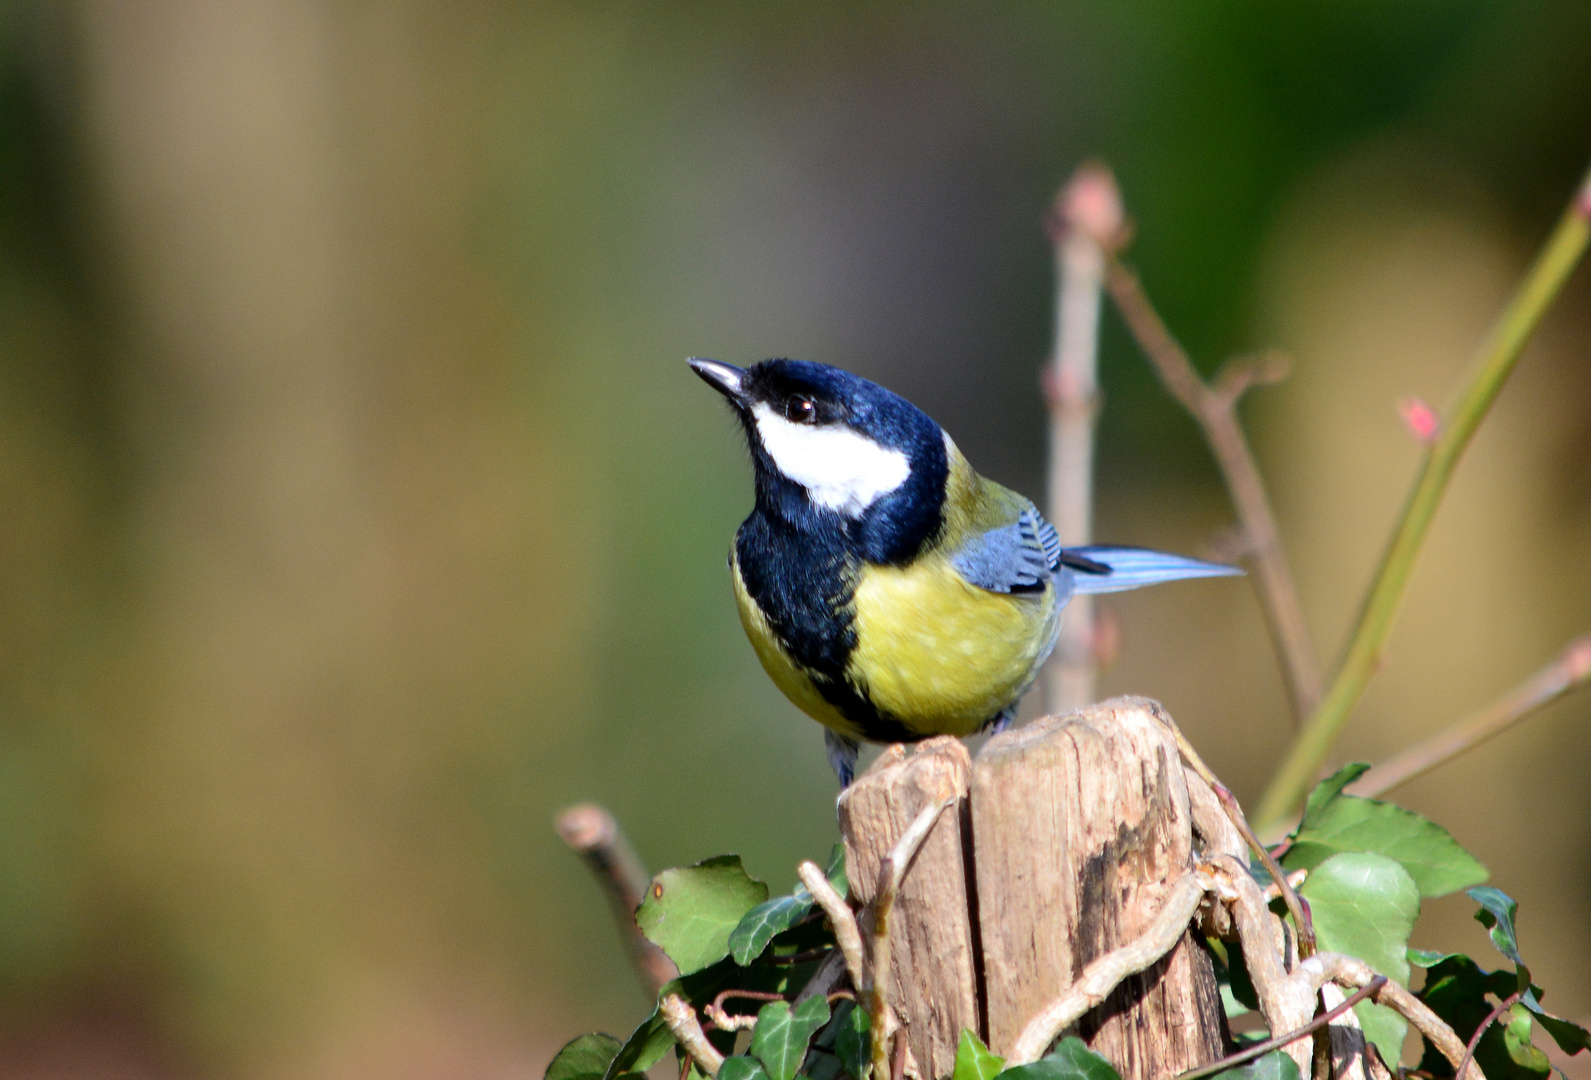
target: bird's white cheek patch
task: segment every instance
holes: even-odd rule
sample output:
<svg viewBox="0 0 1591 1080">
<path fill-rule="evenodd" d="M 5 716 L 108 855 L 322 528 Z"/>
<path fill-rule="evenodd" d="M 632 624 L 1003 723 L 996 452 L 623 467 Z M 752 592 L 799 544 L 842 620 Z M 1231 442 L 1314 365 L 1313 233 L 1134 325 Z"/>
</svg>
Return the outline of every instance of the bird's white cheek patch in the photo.
<svg viewBox="0 0 1591 1080">
<path fill-rule="evenodd" d="M 904 452 L 886 447 L 844 426 L 811 426 L 792 423 L 763 404 L 754 408 L 754 417 L 764 447 L 782 474 L 804 487 L 814 504 L 857 518 L 881 496 L 898 488 L 910 475 L 910 463 Z"/>
</svg>

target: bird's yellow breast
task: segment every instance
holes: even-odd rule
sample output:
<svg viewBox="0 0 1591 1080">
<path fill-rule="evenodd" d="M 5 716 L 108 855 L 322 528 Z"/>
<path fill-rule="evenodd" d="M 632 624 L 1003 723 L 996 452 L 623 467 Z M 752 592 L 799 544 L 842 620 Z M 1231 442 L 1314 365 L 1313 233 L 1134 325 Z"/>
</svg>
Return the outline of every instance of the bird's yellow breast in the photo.
<svg viewBox="0 0 1591 1080">
<path fill-rule="evenodd" d="M 1054 588 L 1048 584 L 1042 593 L 996 594 L 966 583 L 942 553 L 930 553 L 906 567 L 863 566 L 854 595 L 856 646 L 851 655 L 847 671 L 878 709 L 896 717 L 914 733 L 969 735 L 1019 697 L 1036 676 L 1036 668 L 1053 645 L 1058 622 Z"/>
</svg>

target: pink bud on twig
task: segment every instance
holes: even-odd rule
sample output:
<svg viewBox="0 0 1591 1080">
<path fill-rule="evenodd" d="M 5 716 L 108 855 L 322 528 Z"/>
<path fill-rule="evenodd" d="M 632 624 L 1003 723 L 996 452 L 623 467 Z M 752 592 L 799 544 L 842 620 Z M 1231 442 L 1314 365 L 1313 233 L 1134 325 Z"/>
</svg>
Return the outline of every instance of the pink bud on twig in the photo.
<svg viewBox="0 0 1591 1080">
<path fill-rule="evenodd" d="M 1591 677 L 1591 637 L 1585 637 L 1572 644 L 1566 652 L 1563 659 L 1564 667 L 1571 681 L 1578 682 Z"/>
<path fill-rule="evenodd" d="M 1052 238 L 1056 243 L 1069 231 L 1077 231 L 1092 238 L 1105 250 L 1118 248 L 1125 235 L 1125 214 L 1119 190 L 1111 170 L 1100 161 L 1090 160 L 1081 165 L 1067 184 L 1058 194 L 1048 223 Z"/>
<path fill-rule="evenodd" d="M 1410 396 L 1402 399 L 1398 404 L 1398 410 L 1404 422 L 1416 440 L 1423 445 L 1428 445 L 1435 440 L 1441 429 L 1441 420 L 1437 413 L 1421 399 L 1415 396 Z"/>
</svg>

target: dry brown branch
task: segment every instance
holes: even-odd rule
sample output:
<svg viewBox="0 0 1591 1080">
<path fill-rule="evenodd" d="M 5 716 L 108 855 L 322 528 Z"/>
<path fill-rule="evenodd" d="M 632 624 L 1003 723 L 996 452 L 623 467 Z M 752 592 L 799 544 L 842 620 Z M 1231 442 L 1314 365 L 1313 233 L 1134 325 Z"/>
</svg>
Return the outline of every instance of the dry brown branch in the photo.
<svg viewBox="0 0 1591 1080">
<path fill-rule="evenodd" d="M 1377 797 L 1432 770 L 1488 740 L 1568 693 L 1591 682 L 1591 634 L 1572 641 L 1556 659 L 1482 712 L 1378 764 L 1346 788 L 1347 793 L 1369 798 Z"/>
<path fill-rule="evenodd" d="M 1212 888 L 1218 897 L 1230 905 L 1249 974 L 1264 1018 L 1271 1031 L 1294 1030 L 1306 1024 L 1314 1011 L 1315 988 L 1289 978 L 1286 965 L 1287 950 L 1283 923 L 1270 912 L 1261 889 L 1248 873 L 1247 866 L 1237 858 L 1225 857 L 1213 868 Z M 1283 1049 L 1296 1063 L 1302 1075 L 1308 1075 L 1311 1064 L 1309 1046 L 1295 1045 Z"/>
<path fill-rule="evenodd" d="M 1251 851 L 1261 862 L 1271 876 L 1297 927 L 1299 953 L 1306 957 L 1314 953 L 1316 945 L 1312 919 L 1306 902 L 1299 897 L 1280 867 L 1250 827 L 1235 797 L 1215 776 L 1169 715 L 1161 711 L 1157 714 L 1172 731 L 1184 760 L 1209 787 L 1233 826 L 1241 835 Z"/>
<path fill-rule="evenodd" d="M 555 826 L 563 841 L 581 857 L 601 885 L 609 903 L 615 923 L 636 971 L 651 996 L 655 996 L 662 986 L 679 975 L 677 967 L 658 947 L 644 937 L 635 923 L 635 912 L 644 897 L 650 878 L 622 830 L 610 812 L 596 803 L 584 803 L 566 809 L 557 816 Z"/>
<path fill-rule="evenodd" d="M 1285 1047 L 1328 1026 L 1335 1020 L 1380 988 L 1381 984 L 1387 981 L 1385 976 L 1379 976 L 1371 984 L 1357 991 L 1332 1008 L 1314 1017 L 1303 1027 L 1258 1043 L 1203 1067 L 1182 1073 L 1174 1080 L 1198 1080 L 1259 1057 L 1273 1050 Z"/>
<path fill-rule="evenodd" d="M 1523 997 L 1523 991 L 1517 991 L 1500 1002 L 1478 1026 L 1466 1045 L 1464 1056 L 1460 1065 L 1455 1068 L 1455 1076 L 1461 1075 L 1472 1061 L 1479 1043 L 1486 1032 L 1505 1010 L 1512 1008 Z"/>
<path fill-rule="evenodd" d="M 1227 365 L 1212 384 L 1205 383 L 1148 298 L 1138 277 L 1120 262 L 1113 248 L 1107 248 L 1106 286 L 1133 335 L 1171 393 L 1196 420 L 1212 450 L 1234 506 L 1268 626 L 1279 656 L 1294 718 L 1301 722 L 1320 702 L 1322 676 L 1261 474 L 1235 410 L 1240 397 L 1249 387 L 1278 380 L 1286 370 L 1273 356 L 1238 359 Z"/>
<path fill-rule="evenodd" d="M 1329 981 L 1353 990 L 1363 990 L 1384 977 L 1360 960 L 1335 953 L 1319 953 L 1298 963 L 1291 974 L 1285 974 L 1279 921 L 1269 912 L 1259 887 L 1236 860 L 1225 859 L 1211 876 L 1211 888 L 1220 898 L 1231 904 L 1243 947 L 1245 961 L 1260 1004 L 1260 1010 L 1272 1030 L 1295 1030 L 1307 1022 L 1321 987 Z M 1389 980 L 1372 991 L 1370 999 L 1400 1012 L 1456 1068 L 1464 1063 L 1465 1045 L 1450 1028 L 1405 988 Z M 1310 1066 L 1311 1048 L 1294 1045 L 1285 1049 L 1303 1072 Z M 1467 1080 L 1485 1080 L 1479 1068 L 1472 1061 L 1468 1063 Z"/>
<path fill-rule="evenodd" d="M 834 929 L 836 941 L 846 969 L 854 986 L 859 990 L 866 985 L 866 960 L 859 925 L 849 906 L 828 881 L 822 869 L 810 861 L 803 861 L 797 868 L 798 877 L 828 917 Z"/>
<path fill-rule="evenodd" d="M 1028 1064 L 1037 1060 L 1065 1027 L 1102 1002 L 1121 981 L 1150 967 L 1172 950 L 1182 939 L 1206 891 L 1206 876 L 1196 871 L 1186 875 L 1172 887 L 1155 919 L 1138 939 L 1091 962 L 1070 989 L 1030 1020 L 1013 1045 L 1007 1065 Z"/>
<path fill-rule="evenodd" d="M 1402 1016 L 1457 1069 L 1466 1064 L 1465 1080 L 1485 1080 L 1483 1072 L 1473 1060 L 1466 1061 L 1466 1046 L 1451 1028 L 1409 991 L 1395 982 L 1387 981 L 1372 996 L 1372 1001 L 1392 1008 Z M 1358 959 L 1335 953 L 1321 953 L 1300 964 L 1294 978 L 1304 980 L 1317 988 L 1329 980 L 1343 987 L 1362 988 L 1371 984 L 1379 975 L 1369 965 Z"/>
<path fill-rule="evenodd" d="M 722 1005 L 725 1000 L 731 998 L 768 1002 L 784 1000 L 783 996 L 777 993 L 731 989 L 719 993 L 712 1002 L 704 1006 L 702 1011 L 716 1029 L 728 1031 L 749 1030 L 755 1026 L 758 1016 L 751 1014 L 729 1014 Z"/>
<path fill-rule="evenodd" d="M 1286 875 L 1287 885 L 1295 890 L 1301 887 L 1308 876 L 1309 870 L 1300 870 Z M 1278 899 L 1281 895 L 1281 891 L 1278 885 L 1274 882 L 1263 890 L 1263 895 L 1267 901 Z"/>
<path fill-rule="evenodd" d="M 678 994 L 667 994 L 659 1004 L 659 1010 L 674 1037 L 707 1076 L 716 1077 L 725 1059 L 707 1039 L 694 1010 Z"/>
<path fill-rule="evenodd" d="M 888 1004 L 890 965 L 890 916 L 902 882 L 915 856 L 939 817 L 956 799 L 946 798 L 925 806 L 902 834 L 880 864 L 878 889 L 871 904 L 872 930 L 867 960 L 868 979 L 865 996 L 870 1020 L 873 1077 L 886 1076 L 891 1068 L 887 1041 L 892 1019 Z"/>
<path fill-rule="evenodd" d="M 829 955 L 795 997 L 794 1004 L 798 1004 L 810 997 L 821 995 L 832 999 L 834 994 L 845 992 L 835 990 L 848 974 L 846 960 L 842 950 L 837 948 L 830 951 Z"/>
<path fill-rule="evenodd" d="M 1110 170 L 1096 161 L 1083 164 L 1057 196 L 1048 224 L 1054 248 L 1057 287 L 1053 357 L 1044 375 L 1045 395 L 1050 410 L 1048 511 L 1063 546 L 1086 546 L 1092 538 L 1094 440 L 1098 406 L 1097 381 L 1098 325 L 1105 256 L 1099 237 L 1117 235 L 1123 222 L 1119 194 Z M 1098 664 L 1091 596 L 1076 596 L 1071 599 L 1045 679 L 1047 711 L 1054 715 L 1093 703 Z"/>
<path fill-rule="evenodd" d="M 1374 1043 L 1369 1042 L 1355 1013 L 1350 1011 L 1343 1014 L 1326 1029 L 1331 1057 L 1329 1074 L 1323 1072 L 1321 1076 L 1328 1076 L 1334 1080 L 1393 1080 L 1392 1074 L 1376 1050 Z M 1320 989 L 1320 999 L 1323 1006 L 1334 1008 L 1349 996 L 1341 986 L 1331 982 Z"/>
<path fill-rule="evenodd" d="M 1209 784 L 1192 766 L 1184 762 L 1183 768 L 1189 794 L 1190 809 L 1195 833 L 1201 840 L 1207 857 L 1225 854 L 1242 859 L 1249 850 L 1245 839 L 1232 823 L 1225 809 Z"/>
<path fill-rule="evenodd" d="M 898 1029 L 894 1034 L 889 1077 L 893 1080 L 904 1080 L 909 1052 L 908 1040 L 904 1029 Z"/>
</svg>

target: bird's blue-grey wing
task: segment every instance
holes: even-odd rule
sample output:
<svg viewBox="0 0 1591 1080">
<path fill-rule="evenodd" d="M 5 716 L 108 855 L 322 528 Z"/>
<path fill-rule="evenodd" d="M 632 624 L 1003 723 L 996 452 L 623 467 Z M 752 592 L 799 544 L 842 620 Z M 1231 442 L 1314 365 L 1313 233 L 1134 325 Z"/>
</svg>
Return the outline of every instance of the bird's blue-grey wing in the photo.
<svg viewBox="0 0 1591 1080">
<path fill-rule="evenodd" d="M 1039 591 L 1053 574 L 1059 577 L 1062 594 L 1094 594 L 1126 591 L 1164 582 L 1193 578 L 1239 575 L 1239 568 L 1141 548 L 1099 545 L 1063 548 L 1054 527 L 1030 505 L 1010 524 L 975 535 L 952 556 L 952 564 L 965 580 L 983 589 L 1003 593 Z"/>
<path fill-rule="evenodd" d="M 1009 593 L 1042 591 L 1049 578 L 1062 549 L 1053 529 L 1032 507 L 1022 510 L 1016 522 L 974 535 L 951 555 L 951 564 L 968 583 L 992 592 Z"/>
</svg>

